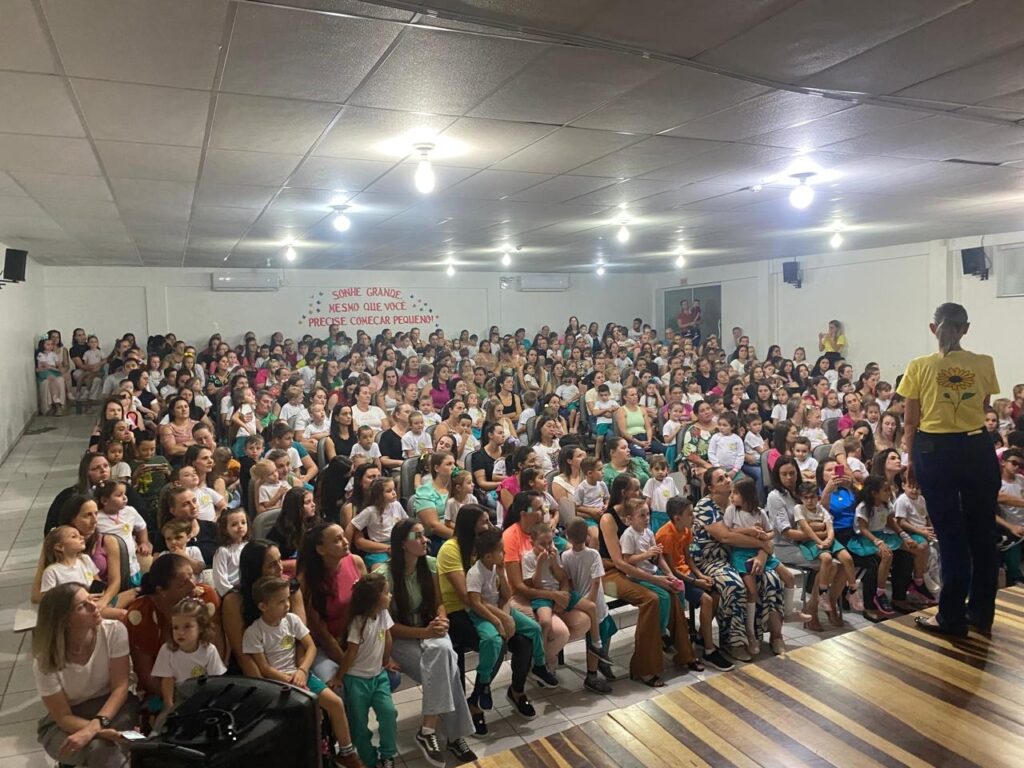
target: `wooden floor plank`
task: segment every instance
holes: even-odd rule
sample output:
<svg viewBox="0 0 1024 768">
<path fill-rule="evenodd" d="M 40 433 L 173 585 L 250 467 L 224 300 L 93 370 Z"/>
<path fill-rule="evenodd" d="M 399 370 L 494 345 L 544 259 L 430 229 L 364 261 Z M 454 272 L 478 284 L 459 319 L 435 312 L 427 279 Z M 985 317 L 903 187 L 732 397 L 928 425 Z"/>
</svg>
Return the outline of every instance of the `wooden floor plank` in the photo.
<svg viewBox="0 0 1024 768">
<path fill-rule="evenodd" d="M 903 617 L 791 651 L 784 656 L 735 670 L 612 712 L 591 722 L 478 761 L 489 768 L 681 768 L 787 768 L 839 766 L 846 768 L 923 768 L 940 764 L 944 768 L 1019 768 L 1024 750 L 1024 587 L 999 591 L 995 622 L 990 638 L 973 632 L 961 641 L 926 633 L 913 626 L 913 617 Z"/>
</svg>

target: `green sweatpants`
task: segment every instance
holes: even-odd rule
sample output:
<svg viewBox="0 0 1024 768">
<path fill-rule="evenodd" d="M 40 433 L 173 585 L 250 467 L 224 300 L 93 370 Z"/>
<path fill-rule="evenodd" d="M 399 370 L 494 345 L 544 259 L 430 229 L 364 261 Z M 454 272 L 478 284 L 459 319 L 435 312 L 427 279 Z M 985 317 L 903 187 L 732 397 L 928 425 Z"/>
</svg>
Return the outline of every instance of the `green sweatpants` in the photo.
<svg viewBox="0 0 1024 768">
<path fill-rule="evenodd" d="M 398 755 L 396 742 L 397 722 L 397 711 L 392 698 L 388 673 L 383 670 L 376 676 L 371 678 L 344 675 L 343 699 L 354 745 L 361 760 L 368 766 L 376 766 L 381 758 L 393 758 Z M 379 750 L 373 746 L 372 733 L 368 727 L 368 713 L 372 707 L 379 725 Z"/>
<path fill-rule="evenodd" d="M 502 639 L 497 629 L 490 620 L 482 618 L 471 610 L 467 612 L 479 635 L 479 654 L 476 676 L 477 683 L 489 684 L 501 653 Z M 511 614 L 515 624 L 516 634 L 529 638 L 533 646 L 533 666 L 545 665 L 545 653 L 540 625 L 533 619 L 513 608 Z"/>
</svg>

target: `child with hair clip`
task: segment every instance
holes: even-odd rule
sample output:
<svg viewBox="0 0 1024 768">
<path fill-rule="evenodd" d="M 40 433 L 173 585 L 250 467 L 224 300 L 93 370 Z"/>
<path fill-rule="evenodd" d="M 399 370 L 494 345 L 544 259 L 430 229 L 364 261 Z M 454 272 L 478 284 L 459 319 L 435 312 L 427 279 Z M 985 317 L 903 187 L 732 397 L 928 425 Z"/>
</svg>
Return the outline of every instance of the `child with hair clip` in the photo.
<svg viewBox="0 0 1024 768">
<path fill-rule="evenodd" d="M 343 696 L 357 752 L 366 765 L 394 768 L 396 753 L 397 712 L 391 693 L 389 670 L 397 669 L 391 659 L 391 639 L 390 628 L 395 624 L 389 613 L 391 595 L 386 577 L 381 573 L 369 573 L 354 583 L 346 632 L 347 646 L 337 674 L 344 679 Z M 379 734 L 379 747 L 373 745 L 371 732 L 368 726 L 368 718 L 371 708 L 376 716 Z"/>
<path fill-rule="evenodd" d="M 853 555 L 868 558 L 874 557 L 878 564 L 877 584 L 876 593 L 871 599 L 870 607 L 886 618 L 895 614 L 885 590 L 893 560 L 893 550 L 902 547 L 902 539 L 888 527 L 893 515 L 891 504 L 891 490 L 885 478 L 873 475 L 866 478 L 857 494 L 856 523 L 858 533 L 847 543 L 847 547 Z"/>
<path fill-rule="evenodd" d="M 449 497 L 445 504 L 444 515 L 445 524 L 450 528 L 454 529 L 459 511 L 464 504 L 477 503 L 473 493 L 474 485 L 471 473 L 457 467 L 452 470 L 449 488 Z"/>
<path fill-rule="evenodd" d="M 853 594 L 857 590 L 856 570 L 851 556 L 844 546 L 836 540 L 831 514 L 820 503 L 820 495 L 815 482 L 804 482 L 798 486 L 797 492 L 800 500 L 794 511 L 794 521 L 808 539 L 797 543 L 798 548 L 808 562 L 819 561 L 819 575 L 817 581 L 819 585 L 819 604 L 823 603 L 831 625 L 836 627 L 843 626 L 839 606 L 829 598 L 829 587 L 832 583 L 837 565 L 845 570 L 848 590 Z M 816 612 L 804 626 L 815 631 L 823 631 Z"/>
<path fill-rule="evenodd" d="M 195 574 L 201 574 L 205 567 L 202 552 L 199 547 L 187 544 L 192 535 L 192 521 L 188 519 L 175 518 L 171 517 L 162 525 L 160 530 L 167 550 L 157 554 L 157 558 L 166 554 L 174 554 L 184 557 L 190 561 Z"/>
<path fill-rule="evenodd" d="M 324 404 L 317 402 L 310 405 L 308 411 L 309 418 L 302 431 L 300 441 L 308 451 L 315 453 L 320 440 L 329 437 L 331 426 L 330 421 L 327 417 Z"/>
<path fill-rule="evenodd" d="M 623 503 L 623 509 L 629 524 L 620 537 L 620 548 L 625 561 L 647 573 L 644 579 L 630 579 L 656 593 L 659 601 L 659 617 L 663 648 L 666 653 L 674 654 L 676 650 L 669 631 L 669 623 L 671 615 L 671 601 L 677 599 L 683 602 L 685 586 L 682 581 L 675 577 L 664 556 L 662 546 L 656 542 L 654 534 L 650 527 L 650 515 L 646 502 L 641 498 L 630 498 Z M 704 668 L 699 662 L 691 662 L 690 668 L 698 671 Z"/>
<path fill-rule="evenodd" d="M 261 615 L 244 631 L 242 649 L 258 669 L 261 677 L 286 683 L 308 690 L 317 697 L 318 706 L 328 715 L 334 737 L 339 745 L 339 755 L 333 761 L 338 768 L 365 768 L 353 745 L 344 704 L 339 696 L 322 680 L 310 672 L 317 654 L 317 650 L 309 631 L 299 616 L 291 612 L 291 589 L 288 581 L 279 577 L 267 576 L 258 579 L 252 586 L 252 595 Z"/>
<path fill-rule="evenodd" d="M 214 633 L 211 616 L 204 601 L 191 597 L 186 597 L 172 607 L 170 616 L 171 632 L 167 642 L 161 646 L 153 665 L 151 676 L 159 680 L 165 713 L 174 707 L 176 686 L 192 678 L 208 676 L 219 676 L 228 672 L 225 665 L 212 641 Z"/>
<path fill-rule="evenodd" d="M 734 483 L 730 496 L 730 503 L 723 516 L 723 522 L 730 530 L 763 540 L 770 540 L 774 537 L 773 528 L 766 512 L 760 508 L 755 483 L 748 479 L 743 479 Z M 751 548 L 736 547 L 732 549 L 730 557 L 732 565 L 741 576 L 746 592 L 746 612 L 748 651 L 754 657 L 760 653 L 761 643 L 756 630 L 756 604 L 758 595 L 757 578 L 751 571 L 753 561 L 758 551 Z M 777 571 L 786 589 L 792 590 L 794 582 L 793 575 L 785 569 L 774 555 L 769 555 L 764 564 L 764 571 Z M 785 646 L 781 636 L 771 639 L 771 651 L 777 655 L 785 652 Z"/>
<path fill-rule="evenodd" d="M 893 517 L 888 524 L 898 532 L 902 541 L 902 545 L 913 557 L 913 580 L 908 589 L 908 595 L 927 605 L 934 605 L 938 602 L 925 582 L 933 559 L 937 559 L 937 552 L 933 551 L 933 547 L 937 547 L 937 537 L 928 517 L 925 500 L 916 484 L 906 483 L 903 491 L 896 499 L 893 510 Z"/>
<path fill-rule="evenodd" d="M 105 444 L 100 446 L 100 453 L 106 457 L 110 466 L 110 479 L 122 481 L 127 483 L 131 482 L 132 473 L 130 465 L 124 460 L 125 456 L 125 444 L 118 440 L 112 439 Z"/>
<path fill-rule="evenodd" d="M 680 491 L 673 478 L 669 476 L 669 463 L 664 455 L 655 455 L 650 459 L 651 477 L 642 489 L 642 494 L 647 501 L 651 512 L 651 530 L 656 531 L 668 521 L 667 506 L 669 501 L 673 498 L 680 495 Z"/>
<path fill-rule="evenodd" d="M 68 583 L 78 583 L 90 588 L 97 581 L 99 570 L 89 555 L 85 554 L 86 541 L 77 528 L 67 525 L 61 525 L 51 530 L 44 539 L 42 550 L 44 568 L 40 585 L 40 595 L 61 584 Z"/>
<path fill-rule="evenodd" d="M 530 602 L 543 636 L 548 636 L 553 614 L 563 618 L 575 608 L 587 615 L 590 620 L 590 629 L 586 641 L 587 652 L 593 654 L 601 661 L 611 664 L 611 659 L 602 643 L 596 604 L 579 593 L 570 590 L 568 577 L 561 564 L 559 554 L 555 547 L 551 526 L 542 522 L 536 524 L 532 532 L 533 547 L 521 557 L 521 566 L 524 583 L 531 588 L 567 592 L 571 595 L 566 608 L 556 610 L 552 599 L 536 598 Z"/>
<path fill-rule="evenodd" d="M 351 520 L 354 531 L 354 545 L 362 554 L 368 569 L 386 562 L 390 559 L 390 543 L 392 529 L 396 523 L 409 517 L 399 501 L 394 480 L 390 477 L 378 477 L 371 483 L 367 497 L 367 505 Z"/>
<path fill-rule="evenodd" d="M 95 489 L 94 494 L 99 511 L 97 518 L 97 531 L 101 534 L 117 535 L 125 544 L 128 552 L 131 584 L 136 587 L 141 584 L 142 572 L 139 557 L 151 557 L 153 549 L 149 539 L 146 522 L 134 508 L 128 505 L 125 482 L 108 480 L 99 484 Z"/>
<path fill-rule="evenodd" d="M 230 592 L 239 580 L 240 556 L 249 539 L 248 518 L 243 509 L 224 510 L 217 521 L 220 545 L 216 551 L 213 560 L 213 586 L 221 597 Z"/>
</svg>

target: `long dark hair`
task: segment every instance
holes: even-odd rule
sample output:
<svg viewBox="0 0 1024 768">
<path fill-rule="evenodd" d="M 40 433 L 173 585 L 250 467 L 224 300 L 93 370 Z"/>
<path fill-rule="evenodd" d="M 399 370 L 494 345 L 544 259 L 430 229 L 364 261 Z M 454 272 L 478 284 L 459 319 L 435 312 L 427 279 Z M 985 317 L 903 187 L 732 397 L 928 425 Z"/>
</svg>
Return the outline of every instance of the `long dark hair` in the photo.
<svg viewBox="0 0 1024 768">
<path fill-rule="evenodd" d="M 622 503 L 625 491 L 634 480 L 638 482 L 638 477 L 631 472 L 623 472 L 615 477 L 611 485 L 609 498 L 606 511 L 614 513 L 614 508 Z"/>
<path fill-rule="evenodd" d="M 353 475 L 353 485 L 350 500 L 354 513 L 359 513 L 367 504 L 366 497 L 369 493 L 363 490 L 363 481 L 366 473 L 371 469 L 377 469 L 376 464 L 364 463 L 357 467 Z"/>
<path fill-rule="evenodd" d="M 308 604 L 322 617 L 326 617 L 327 596 L 330 589 L 327 569 L 323 558 L 317 551 L 326 530 L 339 524 L 326 522 L 313 527 L 304 537 L 297 561 L 296 570 L 303 578 L 304 597 Z"/>
<path fill-rule="evenodd" d="M 303 515 L 304 498 L 308 492 L 305 488 L 299 487 L 288 490 L 283 499 L 280 512 L 273 527 L 278 533 L 288 551 L 282 555 L 290 555 L 299 551 L 306 530 L 320 521 L 318 516 L 313 517 L 311 522 L 306 521 Z"/>
<path fill-rule="evenodd" d="M 242 615 L 245 626 L 252 624 L 261 615 L 258 606 L 252 594 L 252 586 L 263 574 L 263 566 L 266 554 L 271 548 L 278 548 L 274 542 L 263 539 L 257 539 L 250 542 L 242 549 L 239 559 L 239 579 L 236 589 L 242 600 Z"/>
<path fill-rule="evenodd" d="M 801 482 L 801 471 L 797 462 L 792 456 L 780 456 L 777 460 L 771 472 L 772 482 L 775 489 L 793 498 L 797 497 L 787 489 L 782 483 L 780 477 L 781 468 L 785 466 L 792 466 L 795 470 L 797 479 L 795 485 L 798 488 Z"/>
<path fill-rule="evenodd" d="M 361 636 L 367 622 L 374 618 L 378 612 L 378 605 L 381 595 L 388 587 L 388 582 L 382 572 L 370 572 L 359 579 L 353 586 L 349 612 L 343 637 L 347 637 L 352 627 L 359 621 L 359 632 Z"/>
<path fill-rule="evenodd" d="M 89 479 L 89 471 L 92 461 L 97 458 L 101 458 L 106 462 L 106 457 L 101 453 L 89 452 L 84 454 L 79 464 L 78 473 L 78 482 L 72 487 L 76 493 L 91 495 L 92 489 Z"/>
<path fill-rule="evenodd" d="M 409 626 L 416 626 L 414 613 L 411 609 L 406 581 L 406 555 L 404 544 L 408 539 L 409 534 L 418 521 L 407 518 L 395 524 L 392 530 L 390 542 L 391 552 L 390 568 L 396 621 Z M 415 576 L 420 588 L 422 599 L 419 614 L 421 627 L 437 613 L 437 597 L 434 590 L 434 579 L 429 567 L 427 556 L 416 559 Z"/>
<path fill-rule="evenodd" d="M 507 530 L 513 526 L 519 523 L 523 513 L 529 510 L 534 499 L 543 499 L 542 495 L 536 491 L 526 490 L 516 494 L 510 507 L 505 513 L 503 524 L 503 530 Z M 460 517 L 462 513 L 460 509 Z"/>
<path fill-rule="evenodd" d="M 61 507 L 59 515 L 59 526 L 73 526 L 71 521 L 78 516 L 82 506 L 89 501 L 95 501 L 91 494 L 75 493 L 71 494 Z M 100 534 L 97 526 L 92 535 L 85 543 L 86 547 L 85 553 L 91 555 L 97 540 L 102 541 L 102 534 Z"/>
<path fill-rule="evenodd" d="M 345 499 L 346 493 L 345 489 L 352 472 L 352 459 L 347 456 L 336 455 L 316 478 L 317 500 L 317 505 L 321 517 L 328 521 L 336 523 L 340 522 L 340 508 Z"/>
<path fill-rule="evenodd" d="M 858 420 L 853 423 L 851 427 L 851 433 L 855 433 L 858 428 L 867 427 L 867 434 L 861 442 L 862 452 L 861 460 L 866 464 L 873 460 L 875 451 L 874 431 L 869 422 L 865 420 Z"/>
<path fill-rule="evenodd" d="M 461 507 L 454 527 L 454 537 L 458 544 L 464 572 L 469 570 L 472 565 L 476 536 L 476 527 L 481 517 L 490 517 L 486 508 L 478 504 L 471 503 Z"/>
</svg>

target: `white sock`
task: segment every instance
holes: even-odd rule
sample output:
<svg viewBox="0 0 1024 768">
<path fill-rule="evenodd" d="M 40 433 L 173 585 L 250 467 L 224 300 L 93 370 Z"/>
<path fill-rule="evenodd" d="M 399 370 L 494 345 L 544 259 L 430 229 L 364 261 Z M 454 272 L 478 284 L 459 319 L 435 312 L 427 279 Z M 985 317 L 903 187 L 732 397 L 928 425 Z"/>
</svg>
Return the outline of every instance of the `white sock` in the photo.
<svg viewBox="0 0 1024 768">
<path fill-rule="evenodd" d="M 756 611 L 756 602 L 747 602 L 746 620 L 747 632 L 749 637 L 754 637 L 756 633 L 755 627 Z"/>
<path fill-rule="evenodd" d="M 784 587 L 784 611 L 785 615 L 793 614 L 795 601 L 795 587 Z"/>
</svg>

